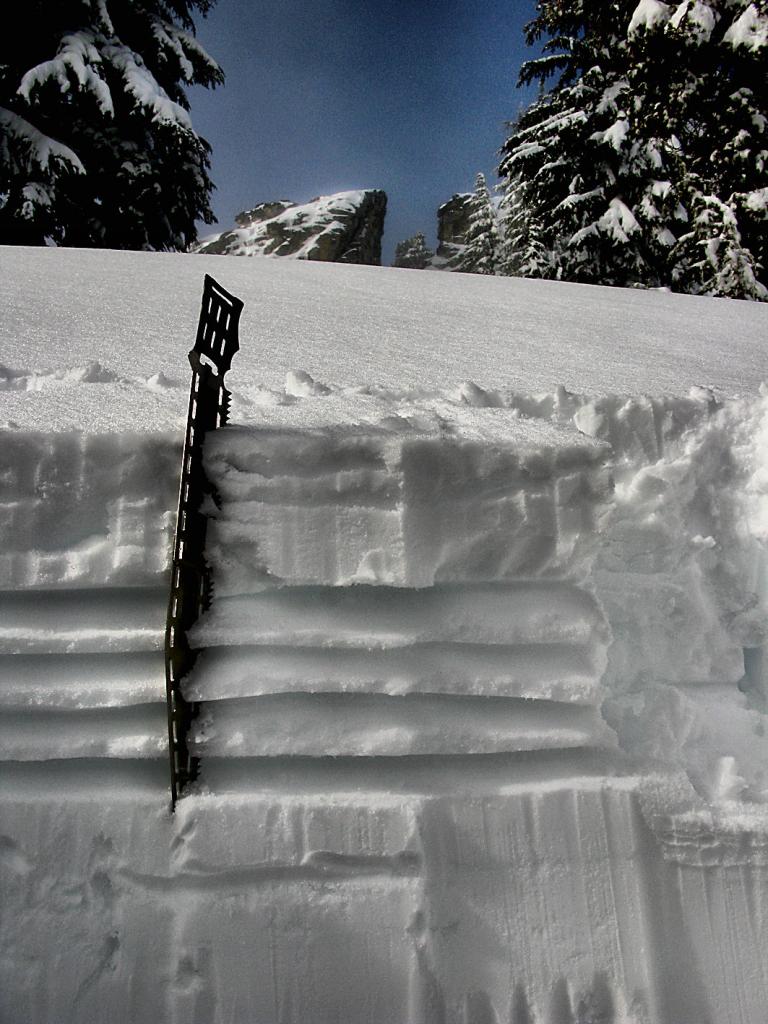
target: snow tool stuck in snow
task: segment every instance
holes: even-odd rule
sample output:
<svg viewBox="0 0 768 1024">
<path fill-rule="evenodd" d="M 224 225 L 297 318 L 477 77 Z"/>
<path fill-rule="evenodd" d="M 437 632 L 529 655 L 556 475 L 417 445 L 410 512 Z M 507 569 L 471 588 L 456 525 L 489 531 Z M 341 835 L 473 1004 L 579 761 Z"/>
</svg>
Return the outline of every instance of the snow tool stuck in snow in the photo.
<svg viewBox="0 0 768 1024">
<path fill-rule="evenodd" d="M 189 646 L 187 632 L 210 602 L 211 585 L 210 574 L 204 555 L 207 520 L 201 507 L 206 494 L 214 496 L 203 467 L 203 444 L 206 433 L 227 422 L 231 395 L 224 386 L 224 378 L 239 347 L 238 326 L 243 303 L 224 289 L 210 276 L 206 274 L 196 341 L 189 357 L 193 372 L 183 454 L 178 509 L 173 551 L 172 571 L 165 640 L 166 684 L 168 715 L 172 808 L 182 794 L 185 786 L 196 777 L 199 766 L 198 758 L 191 756 L 188 747 L 188 731 L 200 707 L 186 700 L 181 692 L 181 682 L 193 666 L 197 654 Z"/>
</svg>

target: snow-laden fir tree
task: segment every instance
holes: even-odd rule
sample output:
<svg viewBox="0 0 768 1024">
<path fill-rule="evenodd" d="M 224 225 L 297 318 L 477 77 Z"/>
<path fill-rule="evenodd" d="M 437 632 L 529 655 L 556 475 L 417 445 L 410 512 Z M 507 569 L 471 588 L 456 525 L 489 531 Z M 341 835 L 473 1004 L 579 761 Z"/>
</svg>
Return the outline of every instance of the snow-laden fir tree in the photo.
<svg viewBox="0 0 768 1024">
<path fill-rule="evenodd" d="M 457 269 L 466 272 L 489 275 L 496 274 L 500 259 L 500 245 L 496 211 L 484 175 L 481 171 L 476 177 L 476 183 L 470 206 L 468 229 L 466 235 L 466 244 Z"/>
<path fill-rule="evenodd" d="M 420 232 L 396 245 L 393 266 L 397 268 L 414 269 L 425 269 L 434 256 L 434 252 L 427 247 L 424 234 Z"/>
<path fill-rule="evenodd" d="M 506 185 L 499 208 L 499 263 L 497 272 L 504 275 L 539 277 L 554 277 L 553 256 L 544 239 L 543 225 L 536 216 L 528 192 L 530 181 L 522 175 L 515 175 Z"/>
<path fill-rule="evenodd" d="M 656 0 L 573 0 L 539 0 L 537 17 L 526 29 L 529 44 L 544 40 L 543 56 L 523 65 L 521 83 L 540 82 L 541 97 L 519 117 L 504 147 L 500 172 L 507 185 L 503 203 L 507 250 L 504 269 L 517 274 L 617 285 L 667 286 L 684 291 L 758 299 L 768 298 L 768 0 L 689 0 L 669 4 Z"/>
<path fill-rule="evenodd" d="M 195 220 L 211 222 L 208 144 L 194 132 L 190 119 L 184 85 L 214 85 L 223 80 L 222 72 L 194 38 L 193 12 L 207 13 L 214 0 L 29 0 L 13 6 L 14 31 L 4 30 L 0 47 L 0 242 L 140 249 L 183 249 L 195 239 Z"/>
</svg>

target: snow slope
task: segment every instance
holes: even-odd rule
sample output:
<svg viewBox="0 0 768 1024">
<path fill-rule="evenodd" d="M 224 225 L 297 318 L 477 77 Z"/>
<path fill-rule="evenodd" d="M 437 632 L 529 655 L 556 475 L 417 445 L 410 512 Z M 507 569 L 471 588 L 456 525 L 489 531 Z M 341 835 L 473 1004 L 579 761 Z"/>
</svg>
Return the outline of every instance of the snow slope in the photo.
<svg viewBox="0 0 768 1024">
<path fill-rule="evenodd" d="M 299 368 L 328 384 L 354 386 L 374 383 L 397 389 L 446 389 L 470 379 L 485 388 L 510 388 L 522 394 L 553 393 L 559 387 L 593 396 L 686 394 L 691 386 L 712 386 L 727 395 L 753 394 L 766 375 L 766 311 L 762 305 L 680 295 L 545 282 L 467 277 L 456 283 L 446 274 L 416 275 L 396 269 L 202 257 L 191 261 L 184 255 L 62 250 L 0 247 L 0 273 L 6 285 L 0 294 L 0 361 L 5 367 L 4 417 L 29 428 L 151 429 L 174 424 L 186 414 L 187 354 L 195 335 L 203 275 L 208 272 L 246 303 L 241 322 L 241 350 L 231 370 L 231 386 L 238 390 L 257 384 L 281 389 L 288 371 Z M 100 385 L 83 390 L 78 378 Z"/>
<path fill-rule="evenodd" d="M 0 1018 L 15 1022 L 103 1021 L 422 1024 L 763 1024 L 768 996 L 768 798 L 764 648 L 768 637 L 768 413 L 765 308 L 746 303 L 512 280 L 185 256 L 5 249 L 0 384 L 0 823 Z M 246 300 L 231 423 L 208 439 L 205 464 L 220 501 L 208 507 L 214 601 L 191 635 L 199 656 L 186 693 L 203 704 L 192 741 L 204 760 L 200 786 L 168 815 L 162 642 L 189 350 L 205 270 Z"/>
</svg>

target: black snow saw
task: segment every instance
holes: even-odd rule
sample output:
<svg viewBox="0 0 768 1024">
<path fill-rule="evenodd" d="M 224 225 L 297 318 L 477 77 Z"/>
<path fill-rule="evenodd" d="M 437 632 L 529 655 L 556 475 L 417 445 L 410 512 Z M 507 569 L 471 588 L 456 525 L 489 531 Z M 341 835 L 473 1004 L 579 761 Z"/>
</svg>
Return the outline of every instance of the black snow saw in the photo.
<svg viewBox="0 0 768 1024">
<path fill-rule="evenodd" d="M 193 666 L 197 655 L 188 643 L 188 632 L 211 601 L 210 571 L 204 556 L 207 520 L 202 508 L 206 497 L 217 498 L 206 477 L 203 462 L 203 447 L 206 434 L 227 422 L 231 397 L 224 385 L 224 378 L 239 347 L 238 330 L 243 303 L 224 289 L 210 276 L 206 274 L 196 341 L 188 356 L 193 369 L 182 461 L 178 508 L 173 550 L 171 582 L 165 636 L 166 690 L 167 697 L 172 805 L 173 809 L 187 785 L 197 777 L 200 760 L 190 753 L 188 738 L 191 724 L 199 712 L 199 704 L 185 700 L 181 683 Z"/>
</svg>

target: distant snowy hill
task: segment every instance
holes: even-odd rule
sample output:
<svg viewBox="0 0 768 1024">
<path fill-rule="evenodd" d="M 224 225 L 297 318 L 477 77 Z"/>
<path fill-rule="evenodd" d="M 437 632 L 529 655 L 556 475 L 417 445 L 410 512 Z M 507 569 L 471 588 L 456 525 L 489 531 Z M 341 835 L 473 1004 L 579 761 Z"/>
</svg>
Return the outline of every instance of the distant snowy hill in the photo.
<svg viewBox="0 0 768 1024">
<path fill-rule="evenodd" d="M 386 210 L 386 194 L 379 190 L 357 190 L 319 197 L 301 205 L 285 200 L 262 203 L 237 215 L 235 228 L 204 239 L 192 248 L 192 252 L 211 255 L 270 256 L 329 262 L 377 265 L 381 262 L 381 241 Z"/>
</svg>

